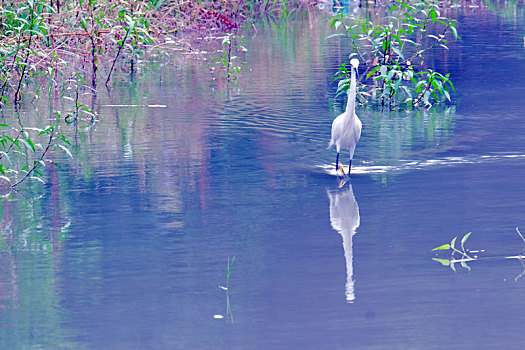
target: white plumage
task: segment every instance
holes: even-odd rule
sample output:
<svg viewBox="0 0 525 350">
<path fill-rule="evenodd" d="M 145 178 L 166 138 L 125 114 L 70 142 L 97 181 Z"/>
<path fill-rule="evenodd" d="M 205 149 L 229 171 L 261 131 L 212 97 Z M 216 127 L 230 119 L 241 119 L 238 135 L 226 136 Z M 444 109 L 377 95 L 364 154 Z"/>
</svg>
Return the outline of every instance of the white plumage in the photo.
<svg viewBox="0 0 525 350">
<path fill-rule="evenodd" d="M 331 138 L 329 148 L 335 146 L 337 152 L 336 161 L 336 171 L 338 170 L 339 156 L 341 149 L 345 149 L 349 150 L 350 158 L 350 163 L 348 173 L 350 173 L 352 161 L 356 146 L 360 138 L 362 125 L 360 120 L 355 113 L 356 87 L 356 80 L 357 70 L 359 63 L 358 59 L 355 58 L 350 61 L 351 67 L 351 82 L 348 94 L 348 99 L 345 112 L 338 116 L 332 123 Z"/>
</svg>

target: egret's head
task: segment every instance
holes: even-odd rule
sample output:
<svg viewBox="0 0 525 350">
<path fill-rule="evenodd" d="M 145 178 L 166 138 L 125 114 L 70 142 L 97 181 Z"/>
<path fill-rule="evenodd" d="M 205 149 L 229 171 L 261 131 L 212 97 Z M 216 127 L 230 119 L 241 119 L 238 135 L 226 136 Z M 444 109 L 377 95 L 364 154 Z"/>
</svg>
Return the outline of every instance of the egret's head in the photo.
<svg viewBox="0 0 525 350">
<path fill-rule="evenodd" d="M 357 70 L 357 69 L 359 65 L 359 60 L 356 58 L 354 58 L 350 60 L 350 64 L 351 64 L 353 68 Z"/>
</svg>

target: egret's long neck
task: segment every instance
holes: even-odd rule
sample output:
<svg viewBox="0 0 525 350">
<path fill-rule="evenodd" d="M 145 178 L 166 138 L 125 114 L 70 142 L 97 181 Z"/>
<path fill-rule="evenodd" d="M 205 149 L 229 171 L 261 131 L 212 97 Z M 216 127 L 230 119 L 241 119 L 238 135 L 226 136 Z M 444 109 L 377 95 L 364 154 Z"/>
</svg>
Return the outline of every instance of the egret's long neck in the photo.
<svg viewBox="0 0 525 350">
<path fill-rule="evenodd" d="M 351 67 L 351 82 L 348 94 L 348 98 L 347 102 L 346 113 L 352 116 L 355 114 L 355 110 L 356 90 L 356 71 L 354 67 Z"/>
</svg>

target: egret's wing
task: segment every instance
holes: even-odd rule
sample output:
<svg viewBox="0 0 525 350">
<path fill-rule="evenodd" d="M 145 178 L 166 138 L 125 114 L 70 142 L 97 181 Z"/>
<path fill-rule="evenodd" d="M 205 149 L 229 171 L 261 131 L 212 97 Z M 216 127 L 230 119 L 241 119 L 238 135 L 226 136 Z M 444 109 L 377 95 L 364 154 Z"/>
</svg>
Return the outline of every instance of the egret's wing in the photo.
<svg viewBox="0 0 525 350">
<path fill-rule="evenodd" d="M 362 124 L 358 117 L 356 116 L 356 122 L 354 128 L 354 138 L 355 144 L 357 144 L 360 138 L 361 134 Z"/>
<path fill-rule="evenodd" d="M 336 141 L 340 138 L 343 130 L 343 125 L 341 124 L 342 120 L 341 116 L 339 116 L 333 121 L 332 125 L 331 136 L 330 146 L 335 145 Z"/>
</svg>

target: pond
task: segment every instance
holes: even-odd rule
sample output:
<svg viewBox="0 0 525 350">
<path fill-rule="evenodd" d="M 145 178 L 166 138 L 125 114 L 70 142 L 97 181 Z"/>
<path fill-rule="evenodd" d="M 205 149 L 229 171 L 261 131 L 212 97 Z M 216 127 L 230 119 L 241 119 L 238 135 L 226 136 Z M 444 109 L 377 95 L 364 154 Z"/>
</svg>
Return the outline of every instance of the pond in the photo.
<svg viewBox="0 0 525 350">
<path fill-rule="evenodd" d="M 301 13 L 286 25 L 261 24 L 256 34 L 246 38 L 246 63 L 249 70 L 241 73 L 239 88 L 209 87 L 210 77 L 201 60 L 173 57 L 170 65 L 154 65 L 133 80 L 122 76 L 109 93 L 99 93 L 93 104 L 101 122 L 69 132 L 75 157 L 57 159 L 60 167 L 49 167 L 46 186 L 33 185 L 30 200 L 16 197 L 2 201 L 0 285 L 0 347 L 6 349 L 298 349 L 517 348 L 525 344 L 522 326 L 525 320 L 525 265 L 518 260 L 497 258 L 521 253 L 524 243 L 514 229 L 525 226 L 525 117 L 525 18 L 522 5 L 509 12 L 483 8 L 457 9 L 461 42 L 451 43 L 449 52 L 439 52 L 434 59 L 436 69 L 450 72 L 457 90 L 455 104 L 427 111 L 383 112 L 367 109 L 358 110 L 364 131 L 354 157 L 355 173 L 346 185 L 323 170 L 335 161 L 335 152 L 327 149 L 332 119 L 344 110 L 344 98 L 334 99 L 336 87 L 332 75 L 352 51 L 347 42 L 327 38 L 330 28 L 322 12 Z M 450 256 L 431 249 L 472 231 L 466 247 L 485 251 L 479 255 L 493 258 L 457 266 L 455 271 L 431 259 Z"/>
</svg>

